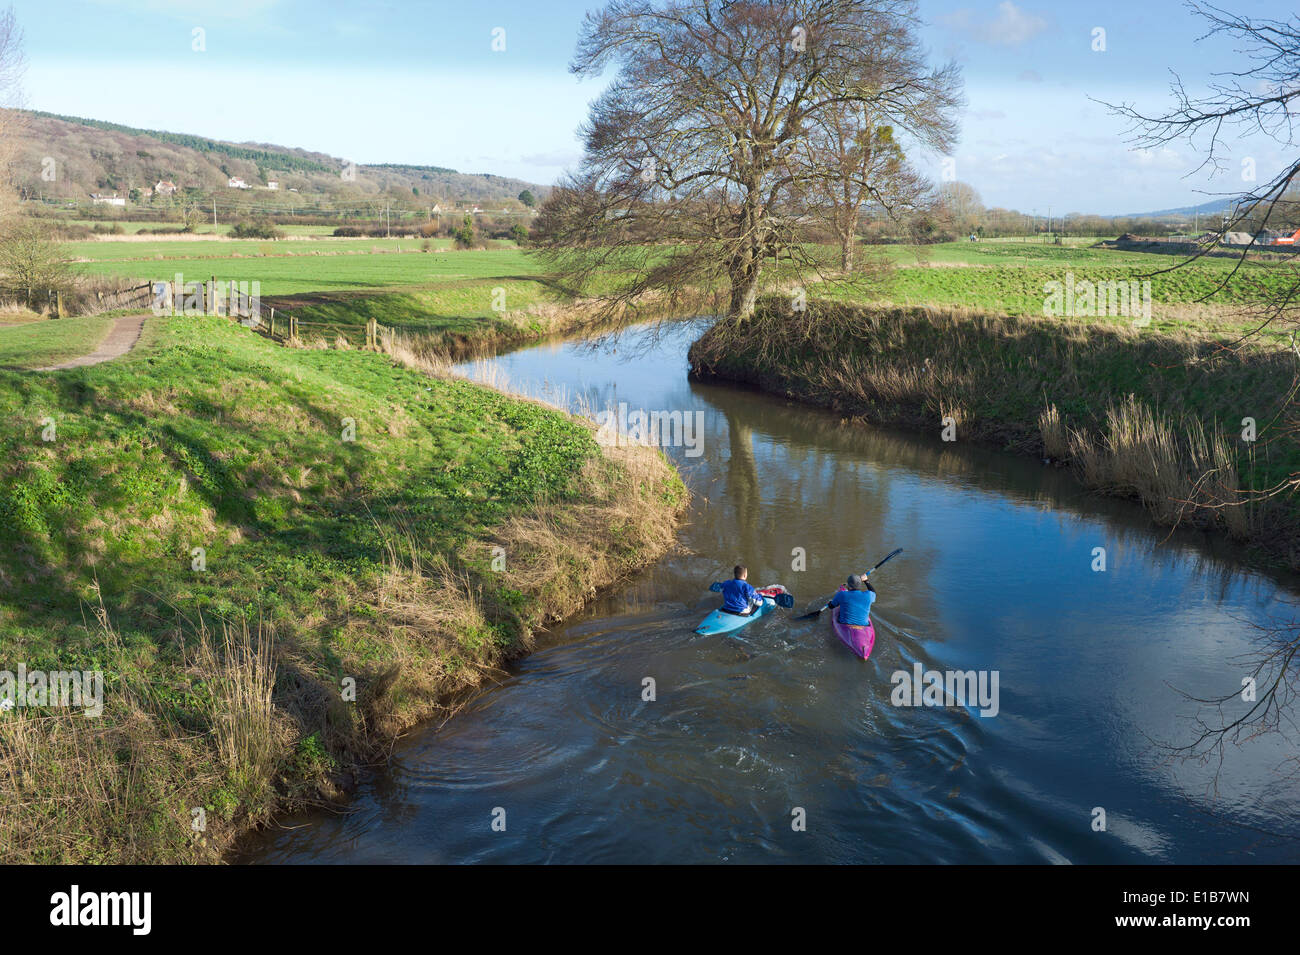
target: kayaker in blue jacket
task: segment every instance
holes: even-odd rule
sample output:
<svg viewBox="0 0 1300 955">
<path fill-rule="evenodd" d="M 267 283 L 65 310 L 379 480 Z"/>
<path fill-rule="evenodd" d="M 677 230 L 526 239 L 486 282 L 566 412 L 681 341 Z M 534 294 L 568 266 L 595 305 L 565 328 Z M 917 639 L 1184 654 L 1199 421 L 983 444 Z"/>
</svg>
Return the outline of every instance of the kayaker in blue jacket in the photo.
<svg viewBox="0 0 1300 955">
<path fill-rule="evenodd" d="M 838 591 L 830 601 L 829 608 L 839 607 L 838 620 L 840 624 L 852 626 L 867 626 L 870 622 L 870 610 L 876 598 L 876 592 L 865 576 L 853 574 L 848 577 L 845 590 Z"/>
<path fill-rule="evenodd" d="M 709 586 L 712 592 L 721 592 L 724 596 L 724 604 L 720 609 L 724 612 L 737 615 L 749 615 L 762 603 L 763 597 L 747 581 L 747 568 L 738 564 L 733 570 L 734 579 L 724 582 L 715 582 Z"/>
</svg>

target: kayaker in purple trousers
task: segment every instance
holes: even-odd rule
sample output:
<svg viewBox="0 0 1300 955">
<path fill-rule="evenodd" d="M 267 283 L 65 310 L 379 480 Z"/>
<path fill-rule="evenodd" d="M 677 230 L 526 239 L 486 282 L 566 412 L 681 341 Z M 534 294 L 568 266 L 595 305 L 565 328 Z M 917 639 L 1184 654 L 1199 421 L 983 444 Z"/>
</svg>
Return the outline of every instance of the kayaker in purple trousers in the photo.
<svg viewBox="0 0 1300 955">
<path fill-rule="evenodd" d="M 851 626 L 867 626 L 870 622 L 870 610 L 876 598 L 876 592 L 865 576 L 852 574 L 847 578 L 846 589 L 838 591 L 830 601 L 829 608 L 839 608 L 838 620 L 841 624 Z"/>
<path fill-rule="evenodd" d="M 747 568 L 738 564 L 733 570 L 734 579 L 724 582 L 715 582 L 710 585 L 710 590 L 724 594 L 724 604 L 720 609 L 724 612 L 737 615 L 750 615 L 762 602 L 762 595 L 747 582 Z"/>
</svg>

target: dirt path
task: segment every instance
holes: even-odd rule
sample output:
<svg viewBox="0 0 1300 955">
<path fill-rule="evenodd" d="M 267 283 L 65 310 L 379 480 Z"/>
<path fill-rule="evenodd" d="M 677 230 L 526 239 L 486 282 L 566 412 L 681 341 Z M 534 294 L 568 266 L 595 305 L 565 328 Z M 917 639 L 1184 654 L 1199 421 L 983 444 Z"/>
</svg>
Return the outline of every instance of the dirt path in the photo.
<svg viewBox="0 0 1300 955">
<path fill-rule="evenodd" d="M 61 370 L 98 364 L 117 358 L 131 350 L 139 340 L 145 320 L 150 316 L 146 314 L 118 317 L 108 333 L 93 352 L 56 365 L 35 369 L 39 371 Z"/>
</svg>

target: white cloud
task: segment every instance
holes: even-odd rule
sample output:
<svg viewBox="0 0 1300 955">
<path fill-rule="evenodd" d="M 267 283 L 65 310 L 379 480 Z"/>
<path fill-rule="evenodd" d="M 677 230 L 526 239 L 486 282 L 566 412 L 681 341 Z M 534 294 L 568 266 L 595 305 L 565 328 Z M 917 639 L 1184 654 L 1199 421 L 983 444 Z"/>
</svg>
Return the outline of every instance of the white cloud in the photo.
<svg viewBox="0 0 1300 955">
<path fill-rule="evenodd" d="M 974 11 L 965 9 L 940 17 L 939 21 L 951 29 L 968 35 L 975 40 L 992 45 L 1014 47 L 1020 46 L 1047 30 L 1049 25 L 1043 17 L 1024 11 L 1009 0 L 1004 0 L 998 4 L 996 17 L 990 20 L 979 19 Z"/>
</svg>

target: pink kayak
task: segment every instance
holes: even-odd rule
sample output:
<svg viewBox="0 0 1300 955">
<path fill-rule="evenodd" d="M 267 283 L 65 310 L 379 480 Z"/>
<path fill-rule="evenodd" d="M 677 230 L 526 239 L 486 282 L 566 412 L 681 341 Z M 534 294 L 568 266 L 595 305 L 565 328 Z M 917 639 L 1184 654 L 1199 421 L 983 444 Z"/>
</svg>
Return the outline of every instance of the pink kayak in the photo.
<svg viewBox="0 0 1300 955">
<path fill-rule="evenodd" d="M 864 660 L 868 659 L 873 649 L 875 637 L 874 627 L 870 622 L 865 626 L 843 625 L 838 622 L 838 607 L 832 608 L 830 617 L 832 630 L 839 638 L 847 646 L 859 657 Z"/>
</svg>

